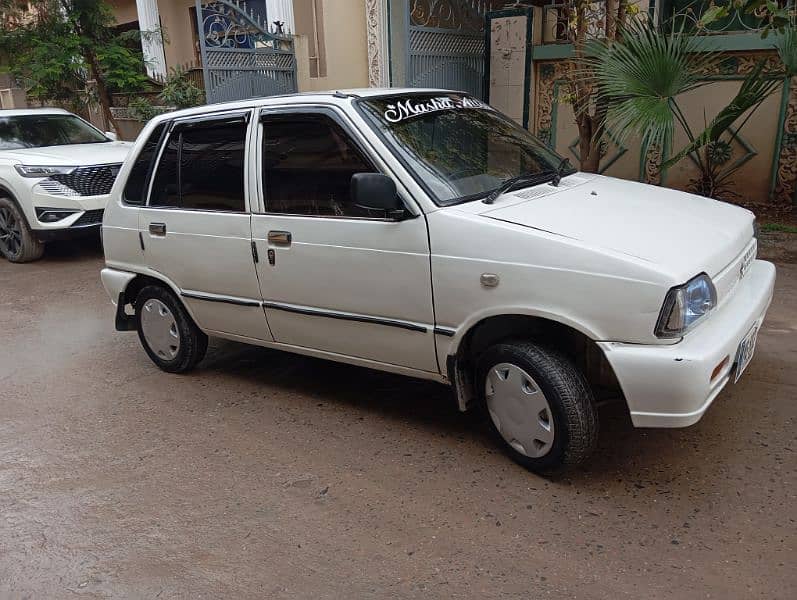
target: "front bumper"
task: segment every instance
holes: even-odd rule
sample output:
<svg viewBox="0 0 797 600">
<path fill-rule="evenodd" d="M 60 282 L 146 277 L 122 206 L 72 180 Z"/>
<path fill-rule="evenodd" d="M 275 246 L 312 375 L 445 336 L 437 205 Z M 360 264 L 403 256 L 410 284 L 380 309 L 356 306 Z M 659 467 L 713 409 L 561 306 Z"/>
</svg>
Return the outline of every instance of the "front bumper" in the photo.
<svg viewBox="0 0 797 600">
<path fill-rule="evenodd" d="M 31 230 L 37 239 L 42 242 L 47 242 L 65 240 L 72 240 L 94 235 L 99 236 L 101 233 L 101 222 L 89 225 L 60 228 L 37 229 Z"/>
<path fill-rule="evenodd" d="M 91 235 L 99 235 L 102 222 L 102 214 L 107 204 L 109 196 L 63 197 L 34 193 L 33 200 L 32 214 L 27 215 L 33 233 L 39 241 L 44 242 L 73 239 Z M 36 215 L 36 208 L 65 209 L 78 211 L 73 214 L 53 223 L 40 222 Z"/>
<path fill-rule="evenodd" d="M 700 325 L 676 344 L 656 346 L 627 344 L 614 342 L 598 342 L 618 379 L 630 411 L 632 421 L 635 427 L 686 427 L 698 421 L 730 379 L 735 369 L 734 361 L 739 343 L 755 324 L 760 326 L 771 301 L 775 283 L 775 267 L 771 263 L 757 260 L 753 264 L 728 301 L 723 304 Z M 712 373 L 727 355 L 731 359 L 711 381 Z"/>
</svg>

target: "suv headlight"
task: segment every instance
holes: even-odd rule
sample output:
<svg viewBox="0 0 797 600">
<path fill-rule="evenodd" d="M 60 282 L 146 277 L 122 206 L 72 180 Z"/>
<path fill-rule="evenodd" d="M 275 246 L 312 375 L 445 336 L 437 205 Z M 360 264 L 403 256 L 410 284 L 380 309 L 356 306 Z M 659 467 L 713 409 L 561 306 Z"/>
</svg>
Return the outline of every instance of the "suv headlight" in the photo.
<svg viewBox="0 0 797 600">
<path fill-rule="evenodd" d="M 662 338 L 669 338 L 680 337 L 710 312 L 716 305 L 717 300 L 716 289 L 707 274 L 701 273 L 683 285 L 677 286 L 669 290 L 666 297 L 656 325 L 655 336 Z"/>
<path fill-rule="evenodd" d="M 22 177 L 33 178 L 42 178 L 60 174 L 67 175 L 71 173 L 76 167 L 72 166 L 51 166 L 29 165 L 15 165 L 15 169 Z"/>
</svg>

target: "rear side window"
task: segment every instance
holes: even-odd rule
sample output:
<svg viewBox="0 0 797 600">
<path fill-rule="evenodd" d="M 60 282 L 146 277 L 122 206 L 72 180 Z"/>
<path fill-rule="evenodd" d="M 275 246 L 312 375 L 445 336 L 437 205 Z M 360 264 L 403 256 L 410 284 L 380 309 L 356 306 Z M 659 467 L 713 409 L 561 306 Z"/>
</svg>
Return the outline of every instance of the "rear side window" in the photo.
<svg viewBox="0 0 797 600">
<path fill-rule="evenodd" d="M 235 122 L 212 122 L 194 124 L 172 132 L 157 169 L 149 205 L 154 206 L 201 210 L 212 210 L 240 212 L 244 211 L 244 164 L 247 123 L 241 119 Z"/>
<path fill-rule="evenodd" d="M 180 140 L 180 135 L 173 134 L 170 138 L 161 155 L 152 188 L 149 205 L 161 207 L 179 207 L 178 167 Z"/>
<path fill-rule="evenodd" d="M 163 123 L 156 126 L 145 143 L 141 151 L 136 159 L 128 177 L 123 193 L 123 201 L 128 204 L 137 205 L 143 205 L 145 201 L 145 194 L 149 179 L 150 168 L 152 165 L 160 144 L 160 140 L 165 127 L 167 123 Z"/>
</svg>

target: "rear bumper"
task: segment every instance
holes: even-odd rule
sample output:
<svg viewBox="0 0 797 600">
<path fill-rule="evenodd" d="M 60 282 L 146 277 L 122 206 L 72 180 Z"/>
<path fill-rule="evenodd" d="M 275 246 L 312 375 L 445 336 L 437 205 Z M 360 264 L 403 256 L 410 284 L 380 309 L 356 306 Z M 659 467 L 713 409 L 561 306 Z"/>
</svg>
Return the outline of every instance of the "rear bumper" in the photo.
<svg viewBox="0 0 797 600">
<path fill-rule="evenodd" d="M 774 288 L 775 268 L 771 263 L 755 260 L 744 279 L 739 283 L 734 295 L 703 323 L 676 344 L 657 346 L 639 345 L 610 342 L 599 342 L 607 359 L 612 366 L 626 398 L 633 424 L 637 427 L 685 427 L 695 423 L 699 420 L 734 374 L 736 352 L 740 342 L 753 326 L 760 326 L 771 301 Z M 712 373 L 727 355 L 730 359 L 712 381 Z"/>
</svg>

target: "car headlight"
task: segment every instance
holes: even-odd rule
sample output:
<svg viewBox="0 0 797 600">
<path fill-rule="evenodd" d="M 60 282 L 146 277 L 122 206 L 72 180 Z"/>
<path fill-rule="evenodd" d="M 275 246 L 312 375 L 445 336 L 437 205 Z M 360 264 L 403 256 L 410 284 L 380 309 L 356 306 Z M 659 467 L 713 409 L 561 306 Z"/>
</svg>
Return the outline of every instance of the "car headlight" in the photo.
<svg viewBox="0 0 797 600">
<path fill-rule="evenodd" d="M 716 305 L 717 297 L 715 288 L 710 278 L 704 272 L 682 285 L 669 289 L 656 325 L 655 336 L 662 338 L 670 338 L 682 336 L 712 310 Z"/>
<path fill-rule="evenodd" d="M 48 177 L 61 174 L 66 175 L 70 174 L 77 167 L 71 166 L 52 166 L 30 165 L 15 165 L 15 169 L 22 177 L 33 178 L 39 178 Z"/>
</svg>

